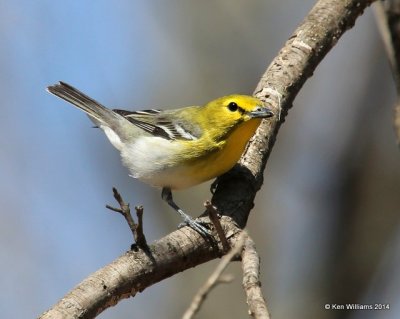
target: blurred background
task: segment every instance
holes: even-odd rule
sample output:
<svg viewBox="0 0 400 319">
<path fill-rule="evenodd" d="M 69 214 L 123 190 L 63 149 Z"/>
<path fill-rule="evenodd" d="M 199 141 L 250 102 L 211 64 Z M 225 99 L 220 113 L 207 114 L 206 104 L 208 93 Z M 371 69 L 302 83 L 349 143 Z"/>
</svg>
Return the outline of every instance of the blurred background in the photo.
<svg viewBox="0 0 400 319">
<path fill-rule="evenodd" d="M 60 80 L 70 83 L 107 106 L 129 109 L 164 108 L 200 104 L 225 94 L 236 93 L 251 94 L 264 70 L 315 2 L 287 0 L 147 1 L 0 1 L 0 94 L 2 100 L 0 122 L 0 272 L 0 312 L 4 318 L 33 318 L 45 311 L 88 275 L 124 253 L 131 245 L 131 234 L 123 218 L 105 209 L 105 204 L 115 204 L 111 189 L 114 185 L 132 205 L 143 204 L 145 208 L 145 232 L 150 243 L 173 230 L 180 220 L 160 199 L 160 191 L 132 179 L 121 165 L 118 152 L 81 112 L 45 92 L 45 87 Z M 328 55 L 299 94 L 281 130 L 266 169 L 264 185 L 258 196 L 247 226 L 261 253 L 263 289 L 273 318 L 400 318 L 400 236 L 399 221 L 400 157 L 392 127 L 392 108 L 395 100 L 394 85 L 372 13 L 369 9 Z M 199 287 L 206 280 L 218 261 L 214 261 L 170 278 L 104 312 L 98 318 L 179 318 Z M 247 318 L 247 309 L 241 285 L 241 264 L 235 263 L 227 270 L 237 277 L 232 284 L 219 286 L 208 297 L 198 318 Z M 176 201 L 193 216 L 203 211 L 202 202 L 211 197 L 208 183 L 176 194 Z M 390 310 L 353 312 L 324 309 L 327 304 L 380 303 L 390 304 Z"/>
</svg>

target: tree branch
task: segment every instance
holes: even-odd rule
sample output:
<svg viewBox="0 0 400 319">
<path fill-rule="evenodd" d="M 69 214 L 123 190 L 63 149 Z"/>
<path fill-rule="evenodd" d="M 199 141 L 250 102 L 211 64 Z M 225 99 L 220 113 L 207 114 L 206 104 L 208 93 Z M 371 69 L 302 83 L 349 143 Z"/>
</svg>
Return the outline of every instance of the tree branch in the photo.
<svg viewBox="0 0 400 319">
<path fill-rule="evenodd" d="M 400 0 L 388 0 L 384 2 L 378 1 L 374 7 L 374 10 L 377 22 L 385 47 L 390 64 L 393 76 L 395 81 L 397 93 L 397 102 L 394 109 L 394 126 L 397 138 L 398 145 L 400 146 Z"/>
<path fill-rule="evenodd" d="M 136 251 L 129 251 L 108 265 L 92 274 L 60 300 L 53 308 L 42 314 L 39 318 L 93 318 L 105 309 L 118 303 L 121 299 L 132 297 L 151 285 L 182 271 L 210 260 L 219 257 L 223 247 L 216 248 L 211 246 L 195 231 L 188 227 L 179 229 L 150 245 L 147 252 L 140 248 Z M 229 232 L 233 234 L 230 239 L 230 244 L 235 246 L 235 235 L 241 230 L 233 228 L 231 223 L 227 223 L 226 219 L 222 219 L 222 223 L 226 223 L 225 227 L 230 228 Z"/>
<path fill-rule="evenodd" d="M 262 187 L 264 170 L 281 124 L 283 123 L 295 97 L 307 79 L 311 76 L 318 65 L 329 51 L 337 42 L 344 33 L 354 25 L 356 19 L 373 0 L 358 1 L 354 0 L 320 0 L 312 9 L 305 19 L 288 40 L 284 46 L 268 67 L 257 86 L 254 95 L 262 100 L 272 108 L 278 116 L 266 121 L 264 120 L 253 137 L 237 166 L 226 174 L 218 178 L 212 202 L 216 206 L 219 213 L 231 216 L 240 227 L 245 227 L 257 191 Z"/>
<path fill-rule="evenodd" d="M 354 25 L 356 19 L 373 0 L 319 0 L 267 69 L 255 91 L 255 95 L 264 101 L 280 115 L 271 120 L 263 121 L 244 153 L 238 165 L 232 170 L 218 179 L 212 202 L 222 216 L 221 223 L 231 246 L 236 244 L 236 235 L 246 224 L 257 191 L 262 187 L 264 169 L 278 132 L 290 108 L 295 97 L 304 83 L 313 73 L 319 63 L 344 33 Z M 53 308 L 42 314 L 41 318 L 92 318 L 108 307 L 116 304 L 119 300 L 132 296 L 153 284 L 184 270 L 215 258 L 222 254 L 222 245 L 212 246 L 191 229 L 184 227 L 166 236 L 149 247 L 149 254 L 141 250 L 134 252 L 128 252 L 100 270 L 91 275 L 60 300 Z"/>
<path fill-rule="evenodd" d="M 247 236 L 244 243 L 244 248 L 242 252 L 243 285 L 247 298 L 247 303 L 249 307 L 249 314 L 253 317 L 259 319 L 269 319 L 270 317 L 261 289 L 260 274 L 260 259 L 258 254 L 256 250 L 254 241 L 248 236 Z"/>
</svg>

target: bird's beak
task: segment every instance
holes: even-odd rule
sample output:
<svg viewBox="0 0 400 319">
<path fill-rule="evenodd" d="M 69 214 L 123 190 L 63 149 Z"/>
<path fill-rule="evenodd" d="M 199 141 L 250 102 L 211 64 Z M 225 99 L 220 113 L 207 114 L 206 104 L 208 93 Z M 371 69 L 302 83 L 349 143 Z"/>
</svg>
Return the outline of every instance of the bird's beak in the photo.
<svg viewBox="0 0 400 319">
<path fill-rule="evenodd" d="M 249 116 L 253 118 L 268 118 L 273 116 L 274 114 L 270 109 L 263 106 L 258 106 L 255 110 L 248 113 Z"/>
</svg>

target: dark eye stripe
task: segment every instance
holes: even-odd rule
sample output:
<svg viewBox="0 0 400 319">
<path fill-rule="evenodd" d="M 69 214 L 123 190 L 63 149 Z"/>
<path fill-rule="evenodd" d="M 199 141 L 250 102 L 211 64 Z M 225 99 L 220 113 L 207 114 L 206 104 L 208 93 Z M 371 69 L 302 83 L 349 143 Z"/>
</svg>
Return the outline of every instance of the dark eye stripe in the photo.
<svg viewBox="0 0 400 319">
<path fill-rule="evenodd" d="M 239 106 L 238 105 L 238 110 L 241 114 L 242 115 L 247 112 L 242 108 Z"/>
<path fill-rule="evenodd" d="M 237 111 L 242 115 L 247 112 L 235 102 L 231 102 L 228 104 L 228 108 L 231 112 L 235 112 Z"/>
</svg>

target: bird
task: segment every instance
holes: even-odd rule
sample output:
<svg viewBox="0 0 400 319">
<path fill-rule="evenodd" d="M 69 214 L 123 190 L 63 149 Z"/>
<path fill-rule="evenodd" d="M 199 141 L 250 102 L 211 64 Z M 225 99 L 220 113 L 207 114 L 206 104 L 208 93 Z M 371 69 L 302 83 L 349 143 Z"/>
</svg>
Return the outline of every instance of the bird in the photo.
<svg viewBox="0 0 400 319">
<path fill-rule="evenodd" d="M 237 162 L 244 150 L 246 145 L 264 118 L 269 118 L 274 115 L 270 108 L 264 106 L 262 101 L 252 96 L 235 94 L 218 98 L 202 106 L 191 106 L 165 110 L 155 109 L 132 111 L 117 109 L 109 109 L 69 84 L 61 81 L 46 88 L 48 92 L 70 103 L 87 114 L 96 127 L 102 129 L 110 142 L 120 153 L 123 163 L 128 169 L 131 176 L 145 183 L 162 189 L 161 198 L 181 216 L 183 223 L 205 236 L 209 235 L 208 229 L 184 212 L 173 200 L 172 191 L 188 188 L 219 176 L 231 169 Z"/>
</svg>

